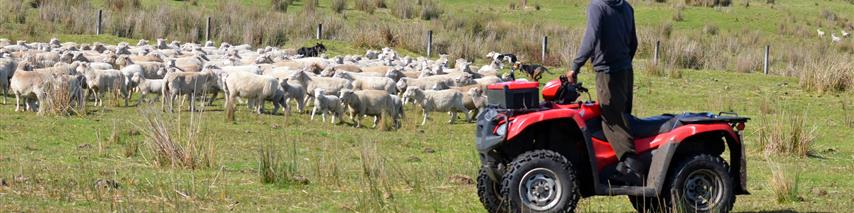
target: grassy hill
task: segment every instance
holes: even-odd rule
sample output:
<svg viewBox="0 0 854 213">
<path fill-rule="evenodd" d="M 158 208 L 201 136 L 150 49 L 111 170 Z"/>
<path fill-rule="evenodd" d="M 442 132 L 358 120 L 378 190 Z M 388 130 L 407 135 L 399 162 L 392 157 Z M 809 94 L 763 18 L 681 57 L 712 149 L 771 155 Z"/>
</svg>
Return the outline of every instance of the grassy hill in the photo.
<svg viewBox="0 0 854 213">
<path fill-rule="evenodd" d="M 428 212 L 483 212 L 470 179 L 476 177 L 479 161 L 473 146 L 473 124 L 445 124 L 448 115 L 436 112 L 427 126 L 416 126 L 421 112 L 409 105 L 403 129 L 394 132 L 309 121 L 307 114 L 277 115 L 254 115 L 240 108 L 236 123 L 226 123 L 220 100 L 205 113 L 182 112 L 174 115 L 156 113 L 158 105 L 134 107 L 88 107 L 84 116 L 38 116 L 32 113 L 14 113 L 14 104 L 0 104 L 0 184 L 0 210 L 17 211 L 225 211 L 371 212 L 376 211 Z M 732 6 L 715 8 L 634 0 L 645 49 L 637 66 L 635 109 L 639 116 L 696 111 L 735 111 L 754 119 L 747 124 L 745 138 L 748 149 L 749 196 L 739 196 L 734 211 L 843 211 L 854 207 L 850 174 L 854 160 L 854 118 L 850 114 L 854 96 L 844 88 L 815 91 L 802 86 L 802 72 L 827 73 L 851 70 L 823 68 L 822 61 L 809 62 L 829 54 L 850 55 L 844 44 L 831 45 L 828 38 L 817 38 L 815 28 L 837 31 L 848 28 L 854 7 L 848 0 L 809 1 L 777 0 L 774 5 L 759 1 L 735 1 Z M 125 37 L 113 35 L 91 36 L 91 18 L 78 18 L 82 25 L 62 18 L 50 23 L 43 15 L 47 8 L 15 7 L 16 1 L 0 0 L 0 38 L 46 41 L 54 35 L 65 41 L 114 43 L 152 37 L 142 32 L 188 41 L 199 36 L 170 29 L 204 26 L 190 19 L 211 15 L 226 16 L 235 24 L 254 23 L 276 27 L 295 27 L 280 46 L 293 47 L 313 43 L 309 20 L 323 20 L 332 28 L 324 42 L 329 42 L 333 54 L 363 53 L 365 48 L 385 46 L 388 41 L 367 39 L 387 28 L 396 38 L 396 49 L 419 55 L 422 30 L 436 29 L 439 43 L 452 55 L 474 57 L 491 49 L 533 50 L 527 47 L 538 43 L 536 30 L 553 33 L 554 52 L 562 54 L 560 60 L 571 57 L 584 21 L 585 0 L 530 0 L 528 8 L 510 9 L 511 1 L 439 0 L 444 12 L 437 20 L 399 19 L 391 9 L 378 9 L 372 14 L 355 9 L 353 0 L 341 15 L 329 9 L 331 1 L 320 1 L 316 15 L 303 14 L 303 1 L 298 1 L 285 12 L 270 12 L 271 1 L 168 1 L 142 0 L 138 8 L 165 13 L 163 20 L 182 22 L 159 30 L 135 26 L 140 33 Z M 169 134 L 188 147 L 189 165 L 173 167 L 157 159 L 157 150 L 149 146 L 147 120 L 156 118 L 172 129 Z M 632 210 L 625 197 L 599 197 L 583 200 L 580 212 L 624 212 Z M 751 52 L 769 43 L 774 45 L 773 76 L 761 75 L 752 63 L 745 72 L 739 72 L 738 60 L 762 58 Z M 279 30 L 252 27 L 229 30 L 225 24 L 217 34 L 217 41 L 244 42 L 244 29 L 257 30 L 264 39 L 248 38 L 263 43 Z M 664 68 L 646 66 L 651 41 L 665 40 Z M 771 151 L 775 145 L 803 144 L 809 148 L 807 155 Z M 279 180 L 264 184 L 264 160 L 273 159 Z M 122 8 L 113 12 L 128 15 L 121 20 L 157 23 Z M 92 1 L 77 13 L 91 14 L 93 8 L 110 8 L 108 1 Z M 685 57 L 701 52 L 699 70 L 685 68 Z M 581 80 L 593 87 L 592 74 L 584 72 Z M 106 27 L 111 35 L 124 24 L 117 22 Z M 471 48 L 454 49 L 467 41 Z M 694 41 L 697 50 L 686 51 Z M 117 189 L 109 189 L 112 182 L 119 184 Z"/>
</svg>

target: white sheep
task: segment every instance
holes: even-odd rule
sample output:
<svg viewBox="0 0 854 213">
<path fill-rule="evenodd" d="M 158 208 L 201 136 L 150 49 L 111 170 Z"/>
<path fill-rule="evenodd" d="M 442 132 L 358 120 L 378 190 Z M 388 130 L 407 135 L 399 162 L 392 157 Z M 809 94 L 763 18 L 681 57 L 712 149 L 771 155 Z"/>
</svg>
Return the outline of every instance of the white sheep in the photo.
<svg viewBox="0 0 854 213">
<path fill-rule="evenodd" d="M 197 73 L 187 72 L 177 72 L 167 73 L 164 78 L 164 82 L 162 92 L 162 108 L 165 110 L 168 104 L 168 111 L 172 113 L 175 99 L 178 95 L 191 96 L 201 96 L 209 92 L 217 90 L 216 88 L 219 84 L 219 78 L 215 73 L 205 71 Z M 190 97 L 191 102 L 190 107 L 190 111 L 195 111 L 195 98 Z"/>
<path fill-rule="evenodd" d="M 455 85 L 454 79 L 446 77 L 439 77 L 429 76 L 431 77 L 419 78 L 415 79 L 406 77 L 401 78 L 396 84 L 398 91 L 405 91 L 409 87 L 417 87 L 422 90 L 426 90 L 437 84 L 443 83 L 449 86 Z"/>
<path fill-rule="evenodd" d="M 0 87 L 3 91 L 3 104 L 7 104 L 7 100 L 6 96 L 7 96 L 10 84 L 9 80 L 14 74 L 17 67 L 17 63 L 13 60 L 7 59 L 0 59 Z"/>
<path fill-rule="evenodd" d="M 388 92 L 390 94 L 396 94 L 397 92 L 396 84 L 392 79 L 384 77 L 369 77 L 356 75 L 346 72 L 337 72 L 334 77 L 339 78 L 346 79 L 352 81 L 352 88 L 355 90 L 380 90 Z"/>
<path fill-rule="evenodd" d="M 352 89 L 352 85 L 351 82 L 345 79 L 336 78 L 320 77 L 313 77 L 304 71 L 300 71 L 295 73 L 289 78 L 292 82 L 303 86 L 307 91 L 312 91 L 306 94 L 311 98 L 315 96 L 313 92 L 317 88 L 323 88 L 326 95 L 335 95 L 339 93 L 342 89 Z"/>
<path fill-rule="evenodd" d="M 393 113 L 397 111 L 398 108 L 394 105 L 390 95 L 384 91 L 376 90 L 372 90 L 354 91 L 349 89 L 345 89 L 340 92 L 340 97 L 342 102 L 349 110 L 351 119 L 356 125 L 356 127 L 361 127 L 360 118 L 364 116 L 374 116 L 373 127 L 377 127 L 380 119 L 384 116 L 388 116 L 390 118 L 394 118 Z"/>
<path fill-rule="evenodd" d="M 309 120 L 313 120 L 315 115 L 318 111 L 321 113 L 322 121 L 326 123 L 326 114 L 331 112 L 332 116 L 332 123 L 336 123 L 336 118 L 340 118 L 343 113 L 343 109 L 342 104 L 340 98 L 333 95 L 324 95 L 326 94 L 323 88 L 316 88 L 314 91 L 315 98 L 314 101 L 314 106 Z"/>
<path fill-rule="evenodd" d="M 451 112 L 451 117 L 448 123 L 454 123 L 454 119 L 456 116 L 457 112 L 466 112 L 467 110 L 463 101 L 463 94 L 455 90 L 427 91 L 423 90 L 418 87 L 408 87 L 403 95 L 404 99 L 410 99 L 415 100 L 418 105 L 422 108 L 423 114 L 423 119 L 420 125 L 425 125 L 430 113 L 434 111 L 445 112 Z"/>
<path fill-rule="evenodd" d="M 15 111 L 18 112 L 22 111 L 21 106 L 21 102 L 23 101 L 25 106 L 24 111 L 30 110 L 34 111 L 36 110 L 35 101 L 29 101 L 30 98 L 34 98 L 41 102 L 46 99 L 47 93 L 46 89 L 51 77 L 50 73 L 46 73 L 34 71 L 19 71 L 11 78 L 10 87 L 11 91 L 15 94 L 16 100 L 16 106 Z"/>
<path fill-rule="evenodd" d="M 238 96 L 249 100 L 249 107 L 259 114 L 263 113 L 263 106 L 264 101 L 269 100 L 273 102 L 275 108 L 273 109 L 272 114 L 276 114 L 284 101 L 284 92 L 279 81 L 272 77 L 243 72 L 236 72 L 228 74 L 225 78 L 225 86 L 228 91 L 229 96 L 226 100 L 226 106 L 231 107 Z"/>
<path fill-rule="evenodd" d="M 128 92 L 127 83 L 127 78 L 121 71 L 112 69 L 110 70 L 96 70 L 90 67 L 86 64 L 81 64 L 80 68 L 83 74 L 86 78 L 86 84 L 91 94 L 94 94 L 95 100 L 96 101 L 95 106 L 103 106 L 103 96 L 106 92 L 118 90 L 118 91 L 124 98 L 125 106 L 128 106 L 130 95 Z"/>
</svg>

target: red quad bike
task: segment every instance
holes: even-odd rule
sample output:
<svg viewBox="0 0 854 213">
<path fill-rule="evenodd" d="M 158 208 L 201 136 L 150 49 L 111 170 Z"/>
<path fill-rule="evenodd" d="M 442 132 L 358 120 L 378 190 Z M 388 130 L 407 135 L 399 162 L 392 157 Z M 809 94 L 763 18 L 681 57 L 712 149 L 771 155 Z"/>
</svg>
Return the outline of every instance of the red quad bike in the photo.
<svg viewBox="0 0 854 213">
<path fill-rule="evenodd" d="M 580 198 L 592 196 L 614 196 L 627 195 L 634 208 L 640 212 L 729 212 L 733 206 L 736 195 L 749 194 L 746 185 L 746 163 L 741 135 L 748 118 L 732 113 L 699 113 L 667 114 L 646 118 L 630 117 L 631 129 L 639 157 L 648 167 L 643 185 L 622 185 L 608 180 L 616 173 L 617 157 L 602 131 L 599 105 L 594 101 L 576 102 L 581 93 L 586 93 L 589 101 L 590 95 L 581 84 L 572 84 L 563 78 L 546 83 L 543 89 L 543 103 L 539 103 L 538 83 L 513 81 L 491 85 L 487 87 L 488 107 L 478 117 L 476 132 L 476 145 L 482 164 L 477 181 L 479 199 L 489 212 L 573 212 Z"/>
</svg>

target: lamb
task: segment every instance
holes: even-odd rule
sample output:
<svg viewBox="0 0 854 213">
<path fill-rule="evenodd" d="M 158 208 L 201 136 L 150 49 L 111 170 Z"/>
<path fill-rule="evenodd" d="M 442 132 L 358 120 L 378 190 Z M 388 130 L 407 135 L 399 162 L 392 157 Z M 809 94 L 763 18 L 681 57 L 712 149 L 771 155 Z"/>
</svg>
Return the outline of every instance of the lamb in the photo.
<svg viewBox="0 0 854 213">
<path fill-rule="evenodd" d="M 384 116 L 394 117 L 394 114 L 399 108 L 395 106 L 389 94 L 384 91 L 374 90 L 353 91 L 349 89 L 345 89 L 340 92 L 340 97 L 342 102 L 349 110 L 351 119 L 355 123 L 357 128 L 362 126 L 359 118 L 363 116 L 374 116 L 373 128 L 377 127 L 380 119 Z"/>
<path fill-rule="evenodd" d="M 333 77 L 345 79 L 352 81 L 352 88 L 355 90 L 380 90 L 388 92 L 390 94 L 396 94 L 397 90 L 395 82 L 391 79 L 384 77 L 368 77 L 355 75 L 345 72 L 339 72 Z"/>
<path fill-rule="evenodd" d="M 316 88 L 314 91 L 315 98 L 314 107 L 311 114 L 310 120 L 312 120 L 317 112 L 320 111 L 323 122 L 326 122 L 325 119 L 327 113 L 331 113 L 333 117 L 332 118 L 332 123 L 336 123 L 336 118 L 341 116 L 343 113 L 343 109 L 342 104 L 340 98 L 333 95 L 324 95 L 326 94 L 323 88 Z"/>
<path fill-rule="evenodd" d="M 146 96 L 149 94 L 156 94 L 157 96 L 161 96 L 163 88 L 164 83 L 164 79 L 146 79 L 139 75 L 135 75 L 131 81 L 139 82 L 136 88 L 140 94 L 137 105 L 144 101 Z"/>
<path fill-rule="evenodd" d="M 402 124 L 400 120 L 405 119 L 405 114 L 403 100 L 402 102 L 401 98 L 395 95 L 389 95 L 392 100 L 393 105 L 392 109 L 393 109 L 391 114 L 393 121 L 394 127 L 397 129 L 401 128 Z"/>
<path fill-rule="evenodd" d="M 430 112 L 436 111 L 445 112 L 450 112 L 451 116 L 448 122 L 453 124 L 456 117 L 457 112 L 466 112 L 467 110 L 463 101 L 463 94 L 458 91 L 454 90 L 430 91 L 425 91 L 417 87 L 408 87 L 403 95 L 404 99 L 414 99 L 423 110 L 423 119 L 421 123 L 422 126 L 426 124 Z"/>
<path fill-rule="evenodd" d="M 472 122 L 474 118 L 486 105 L 486 97 L 483 93 L 483 90 L 479 87 L 471 87 L 464 95 L 464 104 L 468 111 L 466 120 L 469 122 Z"/>
<path fill-rule="evenodd" d="M 256 113 L 260 114 L 263 113 L 263 104 L 265 100 L 269 100 L 273 101 L 274 107 L 272 114 L 276 114 L 284 101 L 284 92 L 279 81 L 275 78 L 268 76 L 259 75 L 243 72 L 236 72 L 230 73 L 225 77 L 225 86 L 229 95 L 226 101 L 226 106 L 231 110 L 237 97 L 245 98 L 249 100 L 249 107 L 254 109 Z"/>
<path fill-rule="evenodd" d="M 296 100 L 299 114 L 304 112 L 305 104 L 306 90 L 302 85 L 296 84 L 292 84 L 287 81 L 290 80 L 286 78 L 281 80 L 281 86 L 285 93 L 285 99 L 284 103 L 286 108 L 289 113 L 290 109 L 287 103 L 291 100 Z"/>
<path fill-rule="evenodd" d="M 103 106 L 103 94 L 108 91 L 113 91 L 117 89 L 124 98 L 125 106 L 128 106 L 130 96 L 128 92 L 127 84 L 125 75 L 119 70 L 97 70 L 93 69 L 86 64 L 81 64 L 80 68 L 84 71 L 82 72 L 86 78 L 86 84 L 88 87 L 91 94 L 95 94 L 96 106 Z"/>
<path fill-rule="evenodd" d="M 206 71 L 196 73 L 190 72 L 174 72 L 166 74 L 164 78 L 164 82 L 162 92 L 162 107 L 165 111 L 167 104 L 168 106 L 169 112 L 173 112 L 174 99 L 179 95 L 193 96 L 200 95 L 210 91 L 215 90 L 219 80 L 218 76 L 212 72 Z M 190 110 L 195 112 L 195 98 L 191 98 Z"/>
</svg>

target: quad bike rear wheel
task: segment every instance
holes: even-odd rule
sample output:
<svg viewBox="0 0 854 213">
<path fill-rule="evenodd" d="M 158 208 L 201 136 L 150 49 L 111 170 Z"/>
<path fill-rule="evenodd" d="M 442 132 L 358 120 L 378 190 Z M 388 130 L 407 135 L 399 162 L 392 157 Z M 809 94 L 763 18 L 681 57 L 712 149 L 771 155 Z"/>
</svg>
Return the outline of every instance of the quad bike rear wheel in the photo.
<svg viewBox="0 0 854 213">
<path fill-rule="evenodd" d="M 659 198 L 653 198 L 629 197 L 635 209 L 642 212 L 728 212 L 732 209 L 735 199 L 732 177 L 729 172 L 728 164 L 720 157 L 706 154 L 701 154 L 684 158 L 673 167 Z"/>
<path fill-rule="evenodd" d="M 507 212 L 503 204 L 504 203 L 500 193 L 500 181 L 494 181 L 487 175 L 487 171 L 483 168 L 481 168 L 477 179 L 477 191 L 481 202 L 489 213 L 503 213 Z"/>
<path fill-rule="evenodd" d="M 573 212 L 580 198 L 575 173 L 570 162 L 563 156 L 555 152 L 547 150 L 537 150 L 527 152 L 519 156 L 508 165 L 508 171 L 503 175 L 500 192 L 506 203 L 507 210 L 514 212 Z"/>
</svg>

